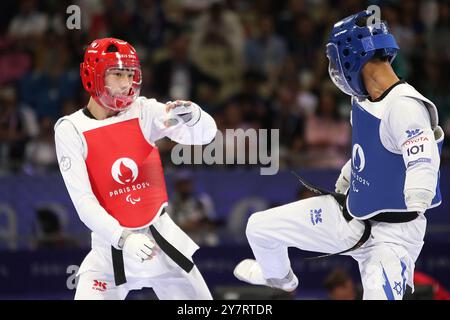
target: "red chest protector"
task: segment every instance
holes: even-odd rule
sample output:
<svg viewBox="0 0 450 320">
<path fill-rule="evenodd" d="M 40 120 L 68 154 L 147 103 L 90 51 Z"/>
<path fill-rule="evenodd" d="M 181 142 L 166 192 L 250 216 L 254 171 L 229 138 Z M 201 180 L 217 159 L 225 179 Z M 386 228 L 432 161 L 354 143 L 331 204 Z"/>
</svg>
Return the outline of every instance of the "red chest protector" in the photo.
<svg viewBox="0 0 450 320">
<path fill-rule="evenodd" d="M 162 204 L 168 200 L 162 166 L 158 149 L 154 147 L 144 138 L 137 118 L 83 132 L 86 139 L 88 152 L 86 160 L 87 169 L 92 189 L 99 202 L 108 213 L 118 220 L 121 226 L 131 228 L 138 228 L 150 224 L 157 214 Z"/>
</svg>

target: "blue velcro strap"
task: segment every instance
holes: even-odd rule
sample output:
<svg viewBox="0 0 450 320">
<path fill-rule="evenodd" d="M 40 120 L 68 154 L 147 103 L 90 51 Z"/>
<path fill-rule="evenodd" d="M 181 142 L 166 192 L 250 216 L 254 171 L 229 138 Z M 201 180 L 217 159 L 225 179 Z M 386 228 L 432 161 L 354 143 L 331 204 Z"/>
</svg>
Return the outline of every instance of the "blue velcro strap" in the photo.
<svg viewBox="0 0 450 320">
<path fill-rule="evenodd" d="M 395 38 L 390 34 L 378 34 L 380 35 L 376 35 L 362 38 L 362 44 L 365 51 L 368 52 L 380 49 L 390 48 L 399 49 L 399 47 L 395 40 Z"/>
</svg>

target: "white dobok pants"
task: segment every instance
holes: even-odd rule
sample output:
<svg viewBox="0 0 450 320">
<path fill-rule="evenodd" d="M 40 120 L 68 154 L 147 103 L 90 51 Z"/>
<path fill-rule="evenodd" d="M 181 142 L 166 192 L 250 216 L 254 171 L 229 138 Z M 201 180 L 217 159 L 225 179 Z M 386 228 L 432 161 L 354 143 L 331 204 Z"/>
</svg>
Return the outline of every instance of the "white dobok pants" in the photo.
<svg viewBox="0 0 450 320">
<path fill-rule="evenodd" d="M 290 261 L 288 255 L 288 247 L 295 247 L 302 250 L 326 253 L 336 253 L 352 247 L 357 243 L 364 231 L 364 223 L 355 219 L 348 222 L 344 218 L 339 205 L 331 195 L 323 195 L 302 200 L 253 214 L 249 219 L 246 231 L 247 237 L 255 257 L 261 266 L 265 278 L 282 278 L 287 275 L 290 269 Z M 371 222 L 372 226 L 371 236 L 363 246 L 344 255 L 351 255 L 358 263 L 364 291 L 363 299 L 387 299 L 392 300 L 402 299 L 407 284 L 414 289 L 413 280 L 414 266 L 422 248 L 426 225 L 425 215 L 421 215 L 411 222 L 398 223 Z M 301 274 L 299 279 L 301 284 Z"/>
<path fill-rule="evenodd" d="M 105 242 L 93 232 L 92 237 L 92 249 L 83 261 L 77 274 L 78 280 L 75 296 L 75 300 L 118 300 L 125 299 L 130 290 L 137 290 L 150 286 L 160 300 L 178 299 L 183 300 L 211 300 L 212 296 L 201 274 L 195 265 L 188 274 L 161 250 L 152 259 L 141 262 L 135 260 L 125 254 L 123 255 L 125 272 L 127 283 L 117 286 L 115 284 L 111 253 L 111 245 Z M 188 258 L 192 261 L 192 256 L 198 247 L 172 220 L 168 214 L 164 214 L 153 224 L 160 234 Z M 152 238 L 147 227 L 134 232 L 146 233 Z"/>
</svg>

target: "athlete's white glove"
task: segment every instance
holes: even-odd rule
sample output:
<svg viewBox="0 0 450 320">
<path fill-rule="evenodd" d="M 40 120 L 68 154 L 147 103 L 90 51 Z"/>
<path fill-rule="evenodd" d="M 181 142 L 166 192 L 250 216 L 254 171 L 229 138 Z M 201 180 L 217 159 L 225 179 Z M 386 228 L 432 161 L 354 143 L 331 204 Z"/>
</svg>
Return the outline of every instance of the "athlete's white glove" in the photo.
<svg viewBox="0 0 450 320">
<path fill-rule="evenodd" d="M 351 159 L 342 167 L 341 172 L 336 182 L 335 187 L 335 192 L 342 194 L 346 194 L 348 189 L 349 189 L 350 184 L 351 166 Z"/>
<path fill-rule="evenodd" d="M 123 248 L 123 252 L 128 255 L 134 258 L 139 262 L 143 262 L 148 259 L 149 260 L 154 257 L 156 253 L 156 249 L 155 242 L 146 235 L 138 233 L 133 233 L 128 235 L 125 241 Z"/>
<path fill-rule="evenodd" d="M 199 106 L 193 102 L 181 100 L 177 100 L 173 102 L 169 100 L 166 104 L 167 119 L 164 121 L 166 126 L 168 127 L 182 123 L 186 124 L 188 126 L 192 126 L 196 124 L 199 120 L 201 111 Z"/>
</svg>

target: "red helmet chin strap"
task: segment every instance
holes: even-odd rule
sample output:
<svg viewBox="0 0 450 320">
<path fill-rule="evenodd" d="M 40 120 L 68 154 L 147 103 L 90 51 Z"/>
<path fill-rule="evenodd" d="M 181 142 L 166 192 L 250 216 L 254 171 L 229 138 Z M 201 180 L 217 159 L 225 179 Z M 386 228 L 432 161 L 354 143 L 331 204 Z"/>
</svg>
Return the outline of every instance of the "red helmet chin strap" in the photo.
<svg viewBox="0 0 450 320">
<path fill-rule="evenodd" d="M 118 111 L 127 110 L 139 95 L 142 79 L 139 59 L 135 49 L 128 43 L 123 40 L 112 38 L 95 39 L 86 50 L 83 63 L 80 66 L 80 74 L 84 88 L 94 99 L 97 103 L 106 108 Z M 132 69 L 134 72 L 132 85 L 127 94 L 120 98 L 111 96 L 105 85 L 105 77 L 106 71 L 111 68 L 122 69 Z"/>
</svg>

